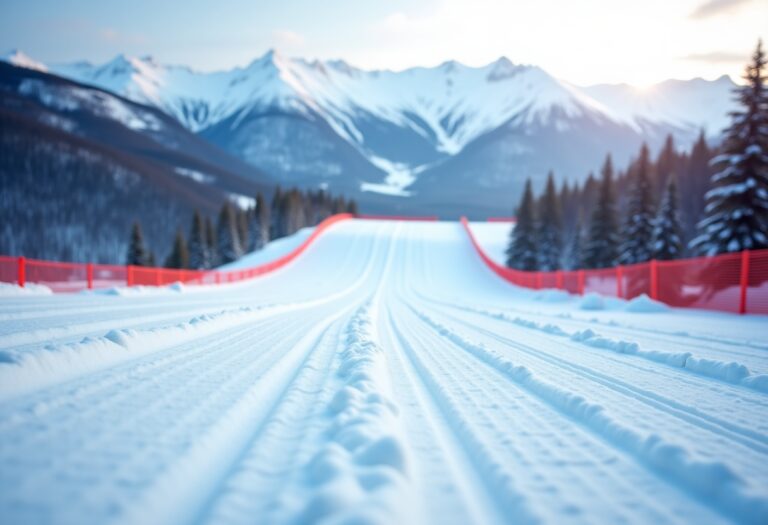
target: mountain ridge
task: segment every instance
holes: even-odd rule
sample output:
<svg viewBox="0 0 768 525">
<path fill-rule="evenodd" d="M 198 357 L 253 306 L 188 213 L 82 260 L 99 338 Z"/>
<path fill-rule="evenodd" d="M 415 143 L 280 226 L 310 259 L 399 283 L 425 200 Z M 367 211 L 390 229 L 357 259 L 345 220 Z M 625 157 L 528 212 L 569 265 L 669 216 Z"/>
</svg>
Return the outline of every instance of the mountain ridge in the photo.
<svg viewBox="0 0 768 525">
<path fill-rule="evenodd" d="M 172 115 L 186 127 L 284 183 L 308 186 L 328 185 L 345 192 L 358 191 L 362 202 L 368 197 L 389 207 L 395 198 L 413 197 L 413 206 L 431 191 L 442 192 L 441 184 L 452 180 L 457 194 L 488 186 L 513 193 L 531 176 L 537 186 L 551 168 L 563 180 L 580 181 L 610 152 L 618 162 L 625 162 L 645 140 L 655 150 L 672 133 L 680 146 L 689 146 L 702 128 L 713 139 L 725 125 L 732 102 L 730 92 L 735 84 L 726 75 L 714 80 L 665 81 L 642 90 L 621 83 L 581 87 L 556 78 L 537 65 L 515 64 L 505 56 L 478 68 L 450 60 L 434 67 L 414 67 L 400 71 L 359 69 L 342 60 L 304 60 L 271 50 L 245 66 L 222 71 L 198 72 L 185 66 L 160 64 L 150 57 L 137 58 L 120 55 L 102 65 L 82 63 L 46 66 L 20 53 L 18 60 L 33 67 L 41 65 L 55 74 L 109 90 Z M 452 166 L 465 166 L 463 174 L 452 174 Z M 588 128 L 595 140 L 580 137 Z M 582 150 L 559 154 L 573 148 L 574 140 Z M 502 203 L 492 196 L 493 207 Z M 373 198 L 372 192 L 387 196 Z"/>
</svg>

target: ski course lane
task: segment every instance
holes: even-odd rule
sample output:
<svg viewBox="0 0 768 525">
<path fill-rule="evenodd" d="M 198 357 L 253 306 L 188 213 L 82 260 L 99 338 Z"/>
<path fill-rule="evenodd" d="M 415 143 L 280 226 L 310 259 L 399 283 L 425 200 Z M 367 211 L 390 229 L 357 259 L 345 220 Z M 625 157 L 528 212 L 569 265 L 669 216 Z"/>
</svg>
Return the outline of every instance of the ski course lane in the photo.
<svg viewBox="0 0 768 525">
<path fill-rule="evenodd" d="M 374 257 L 368 257 L 368 270 L 355 295 L 346 303 L 322 342 L 297 372 L 296 377 L 272 408 L 269 419 L 241 450 L 238 458 L 217 481 L 194 523 L 210 523 L 243 524 L 252 523 L 256 515 L 264 523 L 282 523 L 305 520 L 314 521 L 352 515 L 359 510 L 359 501 L 370 488 L 366 486 L 366 478 L 356 476 L 353 468 L 344 465 L 356 448 L 363 448 L 365 439 L 359 437 L 340 444 L 334 441 L 331 426 L 336 423 L 342 381 L 338 376 L 345 365 L 344 352 L 350 341 L 351 326 L 362 316 L 361 311 L 382 278 L 397 228 L 388 225 L 385 230 L 390 235 L 378 235 L 386 249 L 377 250 Z M 347 494 L 341 494 L 326 487 L 337 483 L 348 484 Z"/>
<path fill-rule="evenodd" d="M 223 465 L 240 437 L 251 433 L 265 417 L 264 399 L 277 399 L 318 344 L 329 325 L 350 308 L 349 295 L 356 296 L 356 288 L 368 283 L 373 262 L 382 257 L 382 235 L 370 236 L 373 250 L 354 257 L 362 271 L 346 273 L 345 279 L 357 277 L 351 288 L 340 290 L 331 301 L 317 300 L 308 308 L 288 312 L 136 359 L 0 404 L 0 458 L 4 467 L 0 473 L 0 507 L 11 522 L 37 523 L 55 521 L 77 523 L 122 521 L 147 523 L 184 522 L 189 500 L 177 497 L 202 492 L 199 484 Z"/>
<path fill-rule="evenodd" d="M 397 295 L 401 303 L 393 329 L 411 364 L 460 441 L 466 444 L 475 469 L 485 481 L 486 488 L 506 522 L 580 522 L 603 521 L 676 523 L 693 519 L 718 524 L 722 519 L 690 496 L 638 466 L 633 458 L 612 447 L 532 393 L 511 383 L 507 377 L 482 363 L 459 346 L 442 338 L 410 309 L 408 287 L 419 282 L 420 275 L 403 276 Z M 419 266 L 418 244 L 414 256 L 405 267 Z"/>
</svg>

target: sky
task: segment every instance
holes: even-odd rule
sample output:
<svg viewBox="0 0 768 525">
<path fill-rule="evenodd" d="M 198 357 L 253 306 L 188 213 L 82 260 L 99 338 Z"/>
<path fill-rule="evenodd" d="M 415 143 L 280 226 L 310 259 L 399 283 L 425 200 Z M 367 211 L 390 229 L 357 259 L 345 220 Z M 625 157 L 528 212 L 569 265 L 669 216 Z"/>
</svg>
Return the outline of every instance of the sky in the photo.
<svg viewBox="0 0 768 525">
<path fill-rule="evenodd" d="M 205 72 L 245 65 L 274 47 L 285 55 L 316 59 L 343 59 L 360 68 L 400 70 L 416 66 L 435 66 L 449 59 L 473 66 L 482 66 L 504 55 L 515 63 L 536 64 L 558 77 L 580 85 L 625 82 L 642 87 L 669 78 L 716 78 L 723 74 L 739 77 L 759 37 L 768 43 L 768 0 L 389 0 L 382 2 L 359 0 L 185 0 L 137 0 L 114 2 L 107 0 L 0 0 L 0 54 L 17 48 L 45 64 L 83 60 L 102 63 L 121 53 L 132 56 L 152 55 L 160 63 L 183 64 Z"/>
</svg>

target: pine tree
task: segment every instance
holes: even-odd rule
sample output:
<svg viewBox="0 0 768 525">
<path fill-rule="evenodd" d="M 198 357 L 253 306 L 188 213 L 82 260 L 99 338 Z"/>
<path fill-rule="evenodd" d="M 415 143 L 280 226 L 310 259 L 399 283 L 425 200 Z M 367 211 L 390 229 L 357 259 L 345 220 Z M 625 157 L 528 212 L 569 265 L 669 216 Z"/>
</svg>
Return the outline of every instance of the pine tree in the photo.
<svg viewBox="0 0 768 525">
<path fill-rule="evenodd" d="M 148 266 L 148 255 L 149 255 L 144 243 L 142 231 L 139 222 L 134 222 L 132 226 L 129 246 L 126 258 L 126 264 L 136 266 Z"/>
<path fill-rule="evenodd" d="M 661 260 L 670 260 L 679 258 L 681 256 L 683 247 L 682 243 L 680 221 L 678 210 L 678 204 L 677 187 L 675 175 L 669 176 L 665 192 L 655 222 L 653 236 L 653 258 Z"/>
<path fill-rule="evenodd" d="M 250 234 L 249 230 L 250 224 L 250 217 L 252 214 L 252 209 L 242 209 L 236 206 L 235 205 L 234 210 L 236 221 L 236 228 L 238 236 L 238 240 L 242 253 L 246 253 L 250 244 Z"/>
<path fill-rule="evenodd" d="M 524 192 L 519 206 L 516 213 L 516 223 L 510 235 L 510 243 L 506 251 L 508 267 L 523 270 L 536 270 L 538 263 L 535 243 L 536 231 L 534 201 L 530 178 L 526 182 Z"/>
<path fill-rule="evenodd" d="M 188 266 L 193 269 L 205 269 L 210 268 L 210 256 L 208 248 L 204 223 L 200 213 L 196 210 L 194 213 L 188 248 L 189 256 L 189 262 Z"/>
<path fill-rule="evenodd" d="M 613 179 L 613 168 L 610 155 L 608 155 L 602 169 L 598 198 L 591 214 L 587 241 L 583 249 L 582 263 L 585 268 L 606 268 L 614 265 L 618 255 L 618 226 Z"/>
<path fill-rule="evenodd" d="M 351 200 L 348 202 L 347 209 L 347 213 L 349 213 L 353 215 L 358 215 L 359 211 L 358 210 L 358 206 L 356 202 L 357 201 Z"/>
<path fill-rule="evenodd" d="M 149 267 L 153 267 L 151 268 L 157 267 L 156 258 L 154 251 L 150 250 L 149 250 L 147 254 L 146 261 L 146 266 Z"/>
<path fill-rule="evenodd" d="M 680 177 L 678 181 L 680 198 L 680 206 L 683 223 L 685 238 L 689 239 L 695 236 L 696 226 L 703 218 L 705 202 L 705 195 L 709 187 L 712 171 L 709 165 L 712 155 L 703 130 L 702 130 L 697 141 L 693 147 L 685 169 L 684 176 Z"/>
<path fill-rule="evenodd" d="M 647 145 L 643 144 L 629 197 L 627 214 L 622 233 L 623 241 L 619 261 L 623 264 L 632 264 L 644 262 L 650 260 L 652 255 L 653 226 L 654 220 L 653 192 L 650 181 L 650 174 L 649 151 Z"/>
<path fill-rule="evenodd" d="M 538 268 L 543 271 L 553 271 L 560 268 L 560 261 L 562 254 L 562 224 L 560 204 L 554 182 L 554 176 L 551 171 L 548 176 L 544 194 L 541 199 L 539 206 L 537 236 Z"/>
<path fill-rule="evenodd" d="M 207 244 L 208 258 L 208 268 L 213 268 L 219 266 L 221 263 L 221 259 L 218 248 L 217 234 L 210 217 L 205 217 L 205 239 Z"/>
<path fill-rule="evenodd" d="M 282 232 L 284 229 L 283 222 L 283 218 L 281 215 L 281 209 L 283 205 L 284 196 L 280 186 L 278 185 L 273 194 L 271 204 L 271 218 L 270 239 L 276 239 L 283 236 Z"/>
<path fill-rule="evenodd" d="M 254 222 L 251 227 L 251 237 L 249 249 L 252 251 L 260 249 L 269 241 L 270 225 L 270 210 L 263 195 L 260 191 L 256 197 L 256 207 L 253 218 Z"/>
<path fill-rule="evenodd" d="M 176 234 L 171 252 L 165 262 L 165 268 L 182 269 L 189 268 L 190 259 L 187 244 L 182 231 L 179 229 Z"/>
<path fill-rule="evenodd" d="M 226 202 L 222 207 L 219 216 L 217 227 L 217 240 L 218 252 L 221 264 L 226 264 L 235 261 L 242 255 L 242 251 L 237 228 L 235 211 L 230 203 Z"/>
<path fill-rule="evenodd" d="M 563 266 L 565 269 L 572 270 L 583 268 L 583 238 L 581 221 L 576 223 L 576 224 L 571 234 L 569 242 L 564 252 L 563 262 Z"/>
<path fill-rule="evenodd" d="M 673 135 L 668 134 L 663 147 L 658 157 L 656 164 L 656 187 L 661 189 L 666 188 L 668 178 L 675 170 L 678 159 L 677 153 L 675 149 Z"/>
<path fill-rule="evenodd" d="M 712 188 L 706 195 L 705 218 L 699 223 L 700 235 L 691 242 L 691 247 L 706 255 L 768 247 L 768 89 L 766 85 L 765 67 L 768 63 L 760 41 L 744 76 L 746 84 L 734 90 L 742 108 L 731 113 L 732 123 L 726 131 L 722 154 L 711 161 L 719 171 L 712 178 Z"/>
</svg>

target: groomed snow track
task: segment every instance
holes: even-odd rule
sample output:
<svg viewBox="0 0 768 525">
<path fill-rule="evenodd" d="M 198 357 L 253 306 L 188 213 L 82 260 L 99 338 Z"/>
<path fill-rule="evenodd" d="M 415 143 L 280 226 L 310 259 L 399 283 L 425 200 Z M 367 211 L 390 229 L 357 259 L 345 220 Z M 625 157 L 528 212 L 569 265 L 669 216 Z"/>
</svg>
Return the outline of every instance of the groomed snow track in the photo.
<svg viewBox="0 0 768 525">
<path fill-rule="evenodd" d="M 251 282 L 179 292 L 173 288 L 128 296 L 84 295 L 6 298 L 0 301 L 0 520 L 4 523 L 195 523 L 458 523 L 768 523 L 768 344 L 765 319 L 688 311 L 642 314 L 579 311 L 571 302 L 551 303 L 543 295 L 510 287 L 484 267 L 459 224 L 349 220 L 333 226 L 289 266 Z M 666 355 L 683 356 L 708 366 L 686 367 Z"/>
</svg>

